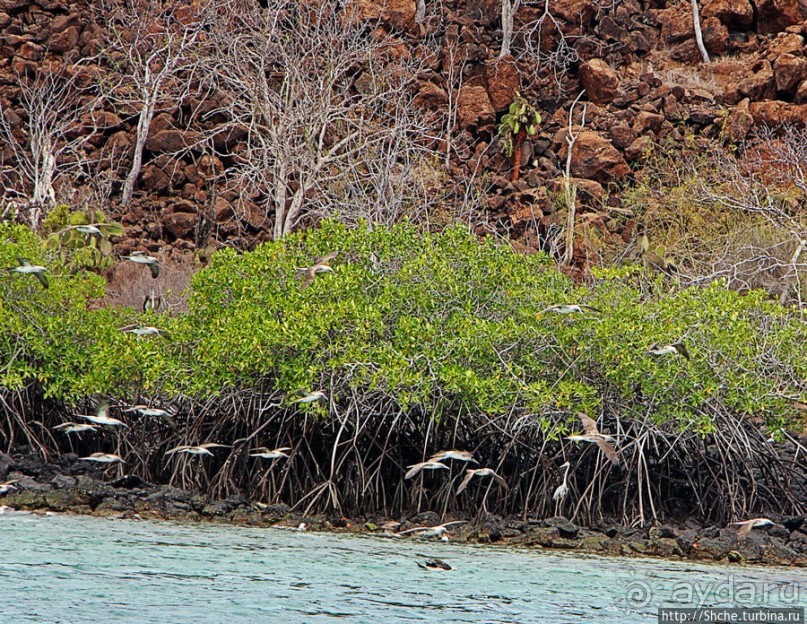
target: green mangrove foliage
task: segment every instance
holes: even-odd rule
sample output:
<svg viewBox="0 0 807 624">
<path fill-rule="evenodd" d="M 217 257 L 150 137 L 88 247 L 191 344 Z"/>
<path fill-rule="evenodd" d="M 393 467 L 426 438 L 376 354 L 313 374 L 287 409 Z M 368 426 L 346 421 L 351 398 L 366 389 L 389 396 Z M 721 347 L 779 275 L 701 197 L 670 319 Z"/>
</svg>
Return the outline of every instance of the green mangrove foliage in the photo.
<svg viewBox="0 0 807 624">
<path fill-rule="evenodd" d="M 30 276 L 13 274 L 2 277 L 0 320 L 1 385 L 8 391 L 36 382 L 46 396 L 68 402 L 99 394 L 124 398 L 139 393 L 205 398 L 266 381 L 291 400 L 303 389 L 326 387 L 335 401 L 358 394 L 390 399 L 403 410 L 416 408 L 436 419 L 458 412 L 480 412 L 493 415 L 514 409 L 533 417 L 554 433 L 563 433 L 577 423 L 548 416 L 618 408 L 622 414 L 711 433 L 714 414 L 721 410 L 762 420 L 774 431 L 796 416 L 796 400 L 806 401 L 807 360 L 801 350 L 807 338 L 804 317 L 753 292 L 741 296 L 719 283 L 654 295 L 635 285 L 635 269 L 601 271 L 589 287 L 576 286 L 543 255 L 523 256 L 491 240 L 480 243 L 460 227 L 438 234 L 421 233 L 410 224 L 387 228 L 349 230 L 331 221 L 319 229 L 263 245 L 249 254 L 223 249 L 193 280 L 188 314 L 143 321 L 166 330 L 172 339 L 137 338 L 119 328 L 140 318 L 133 311 L 89 306 L 104 291 L 101 278 L 83 271 L 70 276 L 58 255 L 49 255 L 42 241 L 21 226 L 0 225 L 0 263 L 13 268 L 19 255 L 50 267 L 51 289 L 43 290 Z M 328 251 L 339 251 L 331 273 L 319 274 L 308 289 L 301 288 L 301 268 Z M 692 358 L 649 355 L 650 345 L 685 340 Z M 558 303 L 585 303 L 600 310 L 566 315 L 543 309 Z"/>
<path fill-rule="evenodd" d="M 408 224 L 370 230 L 326 222 L 318 229 L 290 236 L 242 255 L 230 249 L 220 251 L 193 278 L 188 311 L 178 317 L 96 305 L 104 289 L 101 277 L 66 265 L 61 255 L 23 227 L 0 224 L 0 266 L 15 267 L 19 256 L 49 268 L 50 288 L 44 290 L 34 276 L 8 272 L 0 278 L 0 439 L 7 448 L 21 440 L 45 453 L 54 448 L 124 453 L 128 472 L 222 495 L 238 493 L 320 509 L 348 512 L 436 509 L 473 512 L 482 492 L 475 487 L 457 497 L 439 475 L 403 481 L 404 468 L 443 448 L 467 448 L 509 480 L 510 491 L 486 503 L 496 513 L 565 514 L 584 523 L 609 515 L 630 523 L 672 514 L 690 514 L 719 521 L 757 512 L 803 513 L 803 463 L 784 461 L 767 438 L 788 440 L 789 428 L 802 426 L 798 410 L 807 400 L 806 322 L 799 311 L 768 300 L 760 291 L 739 295 L 717 281 L 706 287 L 681 288 L 667 281 L 648 282 L 640 266 L 596 272 L 587 286 L 575 285 L 544 255 L 523 256 L 492 240 L 480 242 L 461 227 L 427 234 Z M 69 442 L 53 433 L 52 426 L 89 409 L 102 396 L 130 427 L 124 436 L 105 431 Z M 580 429 L 577 410 L 598 417 L 602 430 L 617 437 L 620 465 L 604 465 L 595 446 L 570 444 L 562 436 Z M 206 441 L 228 444 L 221 456 L 195 464 L 166 450 Z M 569 485 L 575 493 L 560 510 L 550 496 L 560 477 L 556 468 L 571 456 L 575 464 Z M 258 465 L 250 450 L 262 445 L 294 448 L 280 466 Z M 143 402 L 175 408 L 170 423 L 119 409 Z M 689 356 L 649 354 L 649 348 L 683 340 Z M 166 336 L 138 337 L 120 329 L 132 325 L 157 326 Z M 339 253 L 306 285 L 307 267 L 332 251 Z M 305 392 L 322 389 L 329 400 L 306 404 L 293 403 Z M 579 311 L 558 310 L 558 304 L 583 304 Z"/>
</svg>

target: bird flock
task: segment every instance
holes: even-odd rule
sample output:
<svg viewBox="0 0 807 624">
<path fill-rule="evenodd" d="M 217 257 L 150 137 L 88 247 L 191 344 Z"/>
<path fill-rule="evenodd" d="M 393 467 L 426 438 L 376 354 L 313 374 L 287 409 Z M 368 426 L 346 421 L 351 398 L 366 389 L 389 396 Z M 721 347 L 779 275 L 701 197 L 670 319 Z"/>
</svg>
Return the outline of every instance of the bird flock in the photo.
<svg viewBox="0 0 807 624">
<path fill-rule="evenodd" d="M 616 466 L 620 463 L 615 437 L 600 432 L 595 421 L 583 412 L 577 414 L 584 433 L 565 436 L 569 441 L 591 443 L 597 446 L 606 459 Z M 95 414 L 79 415 L 87 423 L 65 422 L 53 428 L 66 435 L 97 432 L 100 428 L 129 428 L 125 421 L 109 416 L 109 403 L 102 401 L 96 407 Z M 451 470 L 446 461 L 451 460 L 477 464 L 472 452 L 453 449 L 438 452 L 424 461 L 407 466 L 404 479 L 409 480 L 426 471 Z M 506 493 L 510 490 L 505 479 L 490 467 L 466 468 L 465 475 L 456 490 L 457 495 L 463 493 L 474 479 L 489 479 Z M 334 272 L 329 262 L 338 257 L 339 252 L 333 251 L 318 258 L 309 266 L 296 268 L 303 275 L 302 290 L 307 289 L 320 274 Z M 199 457 L 212 457 L 214 449 L 231 448 L 230 445 L 213 442 L 205 442 L 197 445 L 180 445 L 165 451 L 165 456 L 182 454 Z M 453 521 L 431 527 L 417 527 L 396 533 L 388 527 L 384 530 L 389 536 L 399 537 L 411 533 L 424 537 L 438 537 L 447 541 L 448 528 L 466 521 Z M 49 288 L 48 269 L 44 266 L 32 264 L 28 259 L 19 257 L 17 266 L 6 269 L 12 273 L 34 276 L 45 290 Z M 575 314 L 602 313 L 598 307 L 582 304 L 556 304 L 546 307 L 535 315 L 537 319 L 547 313 L 565 315 Z M 688 360 L 692 358 L 682 339 L 669 344 L 655 343 L 647 350 L 648 354 L 659 357 L 679 355 Z M 121 409 L 122 413 L 137 413 L 147 417 L 159 417 L 171 426 L 175 426 L 171 411 L 147 405 L 133 405 Z M 249 457 L 274 461 L 288 459 L 293 447 L 257 447 L 248 453 Z M 136 251 L 122 257 L 134 263 L 148 267 L 152 278 L 158 279 L 161 266 L 158 259 L 141 251 Z M 170 339 L 170 335 L 164 330 L 154 326 L 136 324 L 120 328 L 122 332 L 131 334 L 140 339 L 153 336 Z M 745 538 L 753 528 L 775 524 L 767 518 L 756 518 L 732 524 L 738 525 L 738 538 Z M 112 453 L 95 452 L 79 459 L 104 464 L 125 464 L 124 458 Z M 560 506 L 569 491 L 568 478 L 571 464 L 566 462 L 559 467 L 565 469 L 562 482 L 553 492 L 553 500 Z M 143 303 L 143 312 L 156 311 L 162 306 L 162 298 L 151 288 Z M 328 399 L 323 390 L 312 390 L 290 404 L 308 404 Z M 417 565 L 427 570 L 452 570 L 451 566 L 438 559 L 433 559 Z M 70 226 L 88 235 L 101 235 L 101 230 L 92 225 Z M 16 482 L 0 483 L 0 496 L 16 489 Z"/>
</svg>

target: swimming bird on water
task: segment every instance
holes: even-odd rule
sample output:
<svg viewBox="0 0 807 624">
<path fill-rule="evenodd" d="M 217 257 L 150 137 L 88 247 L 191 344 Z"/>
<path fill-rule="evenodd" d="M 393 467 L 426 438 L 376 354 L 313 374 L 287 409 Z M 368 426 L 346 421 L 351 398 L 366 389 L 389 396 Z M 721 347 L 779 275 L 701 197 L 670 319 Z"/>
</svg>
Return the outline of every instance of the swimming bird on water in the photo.
<svg viewBox="0 0 807 624">
<path fill-rule="evenodd" d="M 97 430 L 99 426 L 91 424 L 83 424 L 71 422 L 66 422 L 55 426 L 52 428 L 66 434 L 88 432 Z"/>
<path fill-rule="evenodd" d="M 152 278 L 156 279 L 159 275 L 160 269 L 160 261 L 155 257 L 149 256 L 141 251 L 136 251 L 127 256 L 123 256 L 124 259 L 140 264 L 147 265 L 150 270 Z"/>
<path fill-rule="evenodd" d="M 79 415 L 79 417 L 98 425 L 111 426 L 113 427 L 118 426 L 129 427 L 124 422 L 118 419 L 108 416 L 109 406 L 106 401 L 102 401 L 97 404 L 95 411 L 95 415 Z"/>
<path fill-rule="evenodd" d="M 673 354 L 679 354 L 689 361 L 690 355 L 683 341 L 677 341 L 679 342 L 669 344 L 661 345 L 657 343 L 653 344 L 648 350 L 648 354 L 659 356 Z"/>
<path fill-rule="evenodd" d="M 440 559 L 429 559 L 422 563 L 419 560 L 417 563 L 418 566 L 423 569 L 435 571 L 448 571 L 453 569 L 451 565 Z"/>
<path fill-rule="evenodd" d="M 470 469 L 466 470 L 466 475 L 460 485 L 457 489 L 456 494 L 458 495 L 466 489 L 470 482 L 475 477 L 485 477 L 489 476 L 493 478 L 496 483 L 506 491 L 510 490 L 505 480 L 490 468 L 480 468 L 478 469 Z"/>
<path fill-rule="evenodd" d="M 582 412 L 578 412 L 578 416 L 583 426 L 584 434 L 567 436 L 566 439 L 576 442 L 584 441 L 596 444 L 611 462 L 618 465 L 619 461 L 617 452 L 612 444 L 614 440 L 612 436 L 600 433 L 598 429 L 595 421 Z"/>
<path fill-rule="evenodd" d="M 33 274 L 45 289 L 49 288 L 49 284 L 45 274 L 49 271 L 46 267 L 39 265 L 33 265 L 25 258 L 18 257 L 17 259 L 19 266 L 7 269 L 11 272 L 23 274 Z"/>
<path fill-rule="evenodd" d="M 537 313 L 536 316 L 540 316 L 547 312 L 553 312 L 559 314 L 566 314 L 581 313 L 585 311 L 589 311 L 598 313 L 602 313 L 602 310 L 593 306 L 582 304 L 558 304 L 556 305 L 551 305 Z"/>
<path fill-rule="evenodd" d="M 332 267 L 327 263 L 331 260 L 337 257 L 339 252 L 335 251 L 336 252 L 331 252 L 315 260 L 314 264 L 308 267 L 298 267 L 297 270 L 305 273 L 305 278 L 301 289 L 305 290 L 313 281 L 317 274 L 324 272 L 333 272 Z"/>
<path fill-rule="evenodd" d="M 423 470 L 450 469 L 444 464 L 438 461 L 428 460 L 426 461 L 407 466 L 407 471 L 405 474 L 404 479 L 411 479 Z"/>
<path fill-rule="evenodd" d="M 454 450 L 443 450 L 431 456 L 428 461 L 443 461 L 448 459 L 452 459 L 465 462 L 478 463 L 473 457 L 473 453 L 469 451 Z"/>
<path fill-rule="evenodd" d="M 258 447 L 254 452 L 249 454 L 250 457 L 257 457 L 265 459 L 272 459 L 287 458 L 290 456 L 284 451 L 290 451 L 292 447 L 281 447 L 274 449 L 270 449 L 267 447 Z"/>
<path fill-rule="evenodd" d="M 182 445 L 172 448 L 163 455 L 168 455 L 176 453 L 181 453 L 199 456 L 213 456 L 213 453 L 208 449 L 215 448 L 230 448 L 230 446 L 228 445 L 216 443 L 205 443 L 197 446 L 191 445 Z"/>
<path fill-rule="evenodd" d="M 771 520 L 767 518 L 755 518 L 749 520 L 731 523 L 740 527 L 737 532 L 738 539 L 743 539 L 748 536 L 753 528 L 774 525 L 775 523 Z"/>
<path fill-rule="evenodd" d="M 83 457 L 79 458 L 80 460 L 91 461 L 102 463 L 126 463 L 119 455 L 97 452 L 90 455 L 91 456 Z"/>
<path fill-rule="evenodd" d="M 0 483 L 0 495 L 5 495 L 14 490 L 18 490 L 17 484 L 17 480 L 5 481 L 7 482 Z"/>
<path fill-rule="evenodd" d="M 568 489 L 567 480 L 569 471 L 571 464 L 568 462 L 563 463 L 560 468 L 565 468 L 564 476 L 562 482 L 555 490 L 553 494 L 553 500 L 557 502 L 563 500 L 568 493 Z"/>
<path fill-rule="evenodd" d="M 159 336 L 164 338 L 170 340 L 169 334 L 163 330 L 152 326 L 147 326 L 134 325 L 121 328 L 119 329 L 125 333 L 130 333 L 134 335 L 139 339 L 148 336 Z"/>
<path fill-rule="evenodd" d="M 319 390 L 315 390 L 306 394 L 306 395 L 292 402 L 292 403 L 296 403 L 305 404 L 312 403 L 319 400 L 327 400 L 327 396 L 324 392 Z"/>
<path fill-rule="evenodd" d="M 452 521 L 431 527 L 416 527 L 402 531 L 396 534 L 402 536 L 411 533 L 418 532 L 418 537 L 442 537 L 449 529 L 448 527 L 466 523 L 468 521 L 460 520 L 458 521 Z"/>
</svg>

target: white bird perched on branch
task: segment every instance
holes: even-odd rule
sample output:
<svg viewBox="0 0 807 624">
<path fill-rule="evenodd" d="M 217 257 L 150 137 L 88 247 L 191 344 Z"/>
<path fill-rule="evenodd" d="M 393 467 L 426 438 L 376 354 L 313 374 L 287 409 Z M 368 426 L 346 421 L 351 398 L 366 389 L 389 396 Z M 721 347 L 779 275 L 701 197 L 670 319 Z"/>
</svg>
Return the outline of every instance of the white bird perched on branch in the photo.
<svg viewBox="0 0 807 624">
<path fill-rule="evenodd" d="M 418 474 L 423 470 L 450 469 L 446 465 L 438 461 L 428 460 L 426 461 L 407 466 L 407 471 L 404 476 L 404 479 L 408 479 L 412 478 Z"/>
<path fill-rule="evenodd" d="M 617 452 L 611 443 L 615 440 L 612 436 L 600 433 L 597 428 L 595 421 L 582 412 L 578 412 L 578 416 L 583 426 L 584 434 L 567 436 L 566 439 L 577 442 L 583 441 L 593 443 L 597 445 L 611 462 L 618 465 L 619 461 Z"/>
<path fill-rule="evenodd" d="M 485 477 L 489 476 L 493 478 L 496 483 L 506 491 L 510 490 L 505 480 L 490 468 L 480 468 L 478 469 L 470 469 L 466 470 L 466 475 L 457 490 L 456 494 L 458 495 L 466 489 L 470 482 L 475 477 Z"/>
<path fill-rule="evenodd" d="M 771 520 L 767 518 L 755 518 L 744 521 L 734 522 L 733 525 L 737 525 L 738 527 L 737 535 L 738 539 L 743 539 L 748 536 L 753 528 L 774 525 L 775 523 Z"/>
<path fill-rule="evenodd" d="M 127 256 L 123 256 L 124 259 L 140 264 L 147 265 L 150 270 L 152 278 L 156 279 L 159 275 L 160 269 L 160 261 L 155 257 L 149 256 L 141 251 L 136 251 Z"/>
<path fill-rule="evenodd" d="M 45 289 L 49 288 L 49 284 L 46 275 L 45 275 L 48 271 L 46 267 L 39 265 L 32 265 L 27 259 L 19 257 L 17 259 L 19 266 L 7 269 L 11 272 L 23 274 L 33 274 Z"/>
<path fill-rule="evenodd" d="M 567 480 L 570 467 L 571 464 L 568 462 L 563 463 L 560 468 L 565 468 L 564 476 L 562 482 L 555 490 L 553 494 L 553 500 L 558 502 L 565 498 L 568 493 L 568 487 Z"/>
</svg>

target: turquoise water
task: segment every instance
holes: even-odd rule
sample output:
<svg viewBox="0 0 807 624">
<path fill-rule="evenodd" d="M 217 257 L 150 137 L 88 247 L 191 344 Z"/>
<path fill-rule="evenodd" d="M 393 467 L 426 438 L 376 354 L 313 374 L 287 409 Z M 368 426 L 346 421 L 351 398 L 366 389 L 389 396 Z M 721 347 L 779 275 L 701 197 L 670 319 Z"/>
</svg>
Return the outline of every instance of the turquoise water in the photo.
<svg viewBox="0 0 807 624">
<path fill-rule="evenodd" d="M 645 559 L 620 559 L 548 553 L 540 551 L 292 531 L 134 521 L 58 515 L 44 516 L 15 513 L 0 515 L 0 622 L 28 623 L 127 622 L 166 624 L 240 622 L 294 623 L 333 622 L 385 624 L 391 622 L 490 623 L 519 622 L 656 622 L 657 606 L 804 606 L 807 595 L 798 595 L 807 574 L 797 569 L 701 565 Z M 456 567 L 450 572 L 435 572 L 418 569 L 416 561 L 438 556 Z"/>
</svg>

